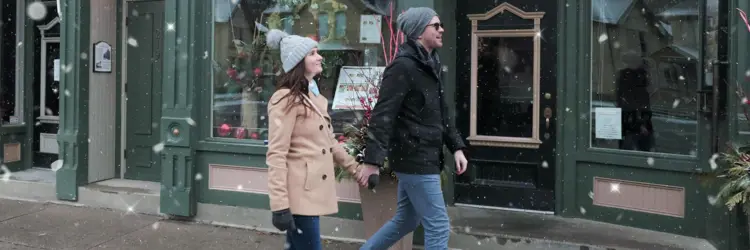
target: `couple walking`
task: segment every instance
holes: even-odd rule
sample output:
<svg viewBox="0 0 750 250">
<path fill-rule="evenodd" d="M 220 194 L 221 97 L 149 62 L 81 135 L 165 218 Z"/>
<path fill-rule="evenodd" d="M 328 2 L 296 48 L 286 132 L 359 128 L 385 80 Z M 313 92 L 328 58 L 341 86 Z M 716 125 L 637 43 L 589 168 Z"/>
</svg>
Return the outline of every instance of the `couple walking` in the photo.
<svg viewBox="0 0 750 250">
<path fill-rule="evenodd" d="M 321 250 L 319 216 L 338 213 L 338 200 L 335 190 L 334 164 L 340 165 L 353 175 L 360 185 L 366 186 L 370 175 L 378 174 L 386 156 L 398 177 L 398 208 L 395 216 L 367 241 L 361 249 L 385 250 L 407 234 L 415 230 L 420 223 L 425 227 L 425 249 L 447 249 L 450 225 L 440 183 L 443 145 L 454 153 L 458 175 L 467 169 L 467 161 L 462 151 L 465 146 L 448 111 L 441 80 L 441 65 L 435 50 L 442 47 L 443 26 L 434 10 L 427 8 L 411 8 L 397 17 L 398 26 L 407 39 L 400 47 L 396 58 L 384 71 L 379 93 L 379 99 L 372 113 L 363 164 L 358 163 L 334 138 L 330 117 L 327 112 L 328 100 L 319 93 L 314 77 L 322 72 L 322 58 L 318 53 L 317 42 L 309 38 L 286 34 L 278 30 L 267 31 L 267 45 L 279 48 L 284 72 L 268 105 L 269 127 L 267 162 L 269 169 L 269 191 L 273 225 L 282 231 L 286 231 L 288 249 Z"/>
</svg>

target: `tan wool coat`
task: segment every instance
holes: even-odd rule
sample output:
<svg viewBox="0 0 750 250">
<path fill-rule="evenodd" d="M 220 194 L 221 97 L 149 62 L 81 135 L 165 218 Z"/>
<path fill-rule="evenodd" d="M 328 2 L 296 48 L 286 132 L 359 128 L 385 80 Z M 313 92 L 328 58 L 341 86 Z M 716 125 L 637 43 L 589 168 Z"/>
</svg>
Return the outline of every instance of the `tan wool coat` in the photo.
<svg viewBox="0 0 750 250">
<path fill-rule="evenodd" d="M 269 127 L 268 148 L 266 159 L 269 173 L 268 182 L 271 210 L 276 211 L 289 208 L 294 215 L 317 216 L 334 214 L 338 212 L 338 198 L 336 192 L 336 182 L 334 170 L 335 163 L 355 175 L 359 169 L 359 165 L 353 157 L 348 154 L 342 145 L 335 139 L 327 109 L 328 99 L 321 95 L 308 94 L 309 99 L 315 104 L 324 117 L 320 115 L 313 109 L 306 108 L 300 103 L 296 103 L 288 110 L 287 104 L 298 99 L 291 96 L 284 98 L 291 90 L 281 89 L 275 92 L 270 99 L 268 106 Z"/>
</svg>

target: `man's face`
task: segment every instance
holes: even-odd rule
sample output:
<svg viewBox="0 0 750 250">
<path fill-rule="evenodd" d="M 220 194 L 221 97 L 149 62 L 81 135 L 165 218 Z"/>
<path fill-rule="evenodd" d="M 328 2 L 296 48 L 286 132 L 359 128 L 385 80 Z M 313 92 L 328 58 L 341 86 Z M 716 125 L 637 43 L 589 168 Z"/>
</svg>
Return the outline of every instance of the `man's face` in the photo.
<svg viewBox="0 0 750 250">
<path fill-rule="evenodd" d="M 442 37 L 444 30 L 442 27 L 442 24 L 437 16 L 432 18 L 432 19 L 425 29 L 420 38 L 423 46 L 430 50 L 440 48 L 443 46 Z"/>
</svg>

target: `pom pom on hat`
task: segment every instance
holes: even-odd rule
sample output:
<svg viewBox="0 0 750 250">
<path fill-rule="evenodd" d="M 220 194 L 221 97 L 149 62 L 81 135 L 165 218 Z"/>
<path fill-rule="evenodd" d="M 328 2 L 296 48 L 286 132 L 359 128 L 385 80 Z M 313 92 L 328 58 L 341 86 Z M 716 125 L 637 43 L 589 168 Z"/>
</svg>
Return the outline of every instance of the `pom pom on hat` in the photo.
<svg viewBox="0 0 750 250">
<path fill-rule="evenodd" d="M 277 49 L 280 48 L 280 44 L 282 39 L 287 37 L 290 36 L 286 33 L 282 31 L 276 29 L 272 29 L 266 33 L 266 44 L 273 49 Z"/>
</svg>

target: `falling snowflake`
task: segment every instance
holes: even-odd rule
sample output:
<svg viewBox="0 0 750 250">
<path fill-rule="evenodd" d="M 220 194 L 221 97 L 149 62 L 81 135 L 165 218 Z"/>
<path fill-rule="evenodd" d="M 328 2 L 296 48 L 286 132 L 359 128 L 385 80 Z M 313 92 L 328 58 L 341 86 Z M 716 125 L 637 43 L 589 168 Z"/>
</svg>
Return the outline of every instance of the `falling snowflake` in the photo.
<svg viewBox="0 0 750 250">
<path fill-rule="evenodd" d="M 672 106 L 673 108 L 677 108 L 680 103 L 680 99 L 675 99 L 673 102 Z"/>
<path fill-rule="evenodd" d="M 80 54 L 80 56 L 82 60 L 86 60 L 88 58 L 88 54 L 84 52 Z"/>
<path fill-rule="evenodd" d="M 593 191 L 589 191 L 588 196 L 592 199 L 594 199 L 594 192 Z"/>
<path fill-rule="evenodd" d="M 708 198 L 708 201 L 710 205 L 715 205 L 718 200 L 719 199 L 715 196 L 708 195 L 710 196 L 706 197 Z"/>
<path fill-rule="evenodd" d="M 548 168 L 549 166 L 547 161 L 543 161 L 541 166 L 544 168 Z"/>
<path fill-rule="evenodd" d="M 202 180 L 203 178 L 203 177 L 201 173 L 197 173 L 195 176 L 195 180 L 198 181 Z"/>
<path fill-rule="evenodd" d="M 175 31 L 175 24 L 173 23 L 167 23 L 166 28 L 167 31 Z"/>
<path fill-rule="evenodd" d="M 72 71 L 73 67 L 73 65 L 71 64 L 62 64 L 61 66 L 61 70 L 65 73 L 70 73 Z"/>
<path fill-rule="evenodd" d="M 154 230 L 158 230 L 159 226 L 160 226 L 159 222 L 156 222 L 152 224 L 152 229 Z"/>
<path fill-rule="evenodd" d="M 188 117 L 185 119 L 187 123 L 191 126 L 196 126 L 196 123 L 192 118 Z"/>
<path fill-rule="evenodd" d="M 714 153 L 710 159 L 709 158 L 709 163 L 712 170 L 716 170 L 718 167 L 716 161 L 719 157 L 719 154 L 715 153 L 715 155 Z"/>
<path fill-rule="evenodd" d="M 47 14 L 47 8 L 43 3 L 39 1 L 35 1 L 27 6 L 27 14 L 30 19 L 38 21 L 41 20 L 45 18 Z"/>
<path fill-rule="evenodd" d="M 300 234 L 304 233 L 303 232 L 301 229 L 297 229 L 297 233 Z"/>
<path fill-rule="evenodd" d="M 622 219 L 624 215 L 625 214 L 621 213 L 616 217 L 617 222 L 618 221 L 622 220 Z"/>
<path fill-rule="evenodd" d="M 63 161 L 59 159 L 51 163 L 51 170 L 55 172 L 62 168 L 63 164 Z"/>
<path fill-rule="evenodd" d="M 620 193 L 620 184 L 618 183 L 610 183 L 610 192 L 615 193 Z"/>
<path fill-rule="evenodd" d="M 237 190 L 243 190 L 243 186 L 242 185 L 238 185 L 237 188 Z"/>
<path fill-rule="evenodd" d="M 159 153 L 164 150 L 165 145 L 164 142 L 160 142 L 153 146 L 153 148 L 152 148 L 155 153 Z"/>
<path fill-rule="evenodd" d="M 581 206 L 582 207 L 579 207 L 580 212 L 583 216 L 584 215 L 586 214 L 586 210 L 585 208 Z"/>
<path fill-rule="evenodd" d="M 1 180 L 5 182 L 9 181 L 12 175 L 10 170 L 9 169 L 6 165 L 0 165 L 0 171 L 4 172 L 3 173 L 0 177 L 0 181 Z"/>
<path fill-rule="evenodd" d="M 209 55 L 208 51 L 204 51 L 203 59 L 207 59 L 209 56 Z"/>
<path fill-rule="evenodd" d="M 133 47 L 138 47 L 138 43 L 136 39 L 132 37 L 129 37 L 127 41 L 128 44 Z"/>
<path fill-rule="evenodd" d="M 648 157 L 647 159 L 647 163 L 649 166 L 653 166 L 654 165 L 654 161 L 655 161 L 653 157 Z"/>
<path fill-rule="evenodd" d="M 602 43 L 608 40 L 608 38 L 607 34 L 601 34 L 598 39 L 599 43 Z"/>
</svg>

